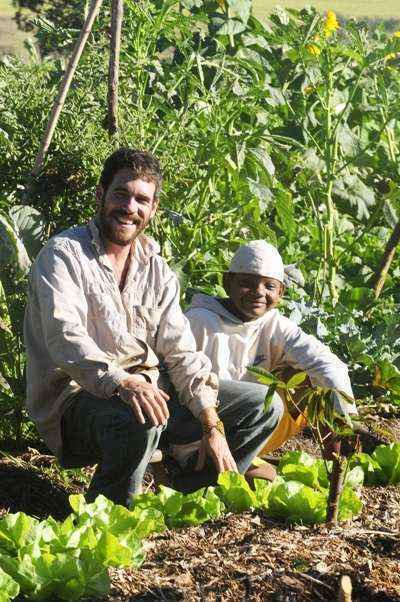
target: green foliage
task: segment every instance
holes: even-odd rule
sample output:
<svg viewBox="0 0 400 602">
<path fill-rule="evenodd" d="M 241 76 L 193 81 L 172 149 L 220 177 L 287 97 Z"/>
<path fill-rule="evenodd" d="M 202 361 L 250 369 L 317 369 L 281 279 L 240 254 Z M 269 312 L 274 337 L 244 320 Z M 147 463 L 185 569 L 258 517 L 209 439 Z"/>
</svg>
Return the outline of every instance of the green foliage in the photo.
<svg viewBox="0 0 400 602">
<path fill-rule="evenodd" d="M 100 496 L 92 503 L 86 503 L 83 495 L 71 495 L 70 502 L 73 513 L 60 523 L 52 518 L 40 521 L 23 513 L 11 514 L 0 520 L 0 581 L 4 600 L 13 599 L 20 592 L 31 599 L 57 598 L 63 600 L 77 600 L 84 596 L 105 596 L 110 588 L 107 567 L 139 567 L 145 558 L 140 541 L 152 534 L 164 531 L 166 527 L 173 528 L 198 525 L 221 516 L 225 512 L 240 512 L 251 509 L 260 509 L 268 516 L 296 523 L 313 524 L 325 521 L 328 493 L 327 465 L 320 459 L 311 458 L 306 452 L 288 452 L 281 459 L 278 470 L 279 476 L 271 483 L 256 478 L 252 490 L 243 475 L 229 472 L 220 474 L 217 487 L 203 488 L 191 494 L 184 494 L 162 486 L 157 494 L 149 493 L 133 497 L 130 511 Z M 367 483 L 400 483 L 400 444 L 377 447 L 372 457 L 362 454 L 355 455 L 349 462 L 339 509 L 339 520 L 347 520 L 360 513 L 362 504 L 355 490 L 361 486 L 365 475 Z"/>
<path fill-rule="evenodd" d="M 132 511 L 137 512 L 152 509 L 158 512 L 165 523 L 161 521 L 156 531 L 161 531 L 162 527 L 177 528 L 187 526 L 197 525 L 209 520 L 219 517 L 225 508 L 223 502 L 216 494 L 213 487 L 203 488 L 193 493 L 186 495 L 161 485 L 159 494 L 144 494 L 134 497 L 132 501 Z"/>
<path fill-rule="evenodd" d="M 356 467 L 361 467 L 364 473 L 366 485 L 394 485 L 400 483 L 400 443 L 393 443 L 388 445 L 381 445 L 377 447 L 371 455 L 364 453 L 360 453 L 354 456 L 351 461 L 352 465 Z"/>
<path fill-rule="evenodd" d="M 278 245 L 286 263 L 299 266 L 307 281 L 288 288 L 285 311 L 306 329 L 324 339 L 350 365 L 357 397 L 373 396 L 398 403 L 393 380 L 384 381 L 389 387 L 374 387 L 375 365 L 382 360 L 399 369 L 400 334 L 394 318 L 398 312 L 400 263 L 395 256 L 381 299 L 375 302 L 370 283 L 386 242 L 400 217 L 399 134 L 400 78 L 398 68 L 400 38 L 378 28 L 371 30 L 352 22 L 338 28 L 311 8 L 295 11 L 276 10 L 268 27 L 253 16 L 249 0 L 222 2 L 207 0 L 125 2 L 120 85 L 120 136 L 110 139 L 103 125 L 106 112 L 109 8 L 96 23 L 71 88 L 42 172 L 32 184 L 29 175 L 66 62 L 63 52 L 70 49 L 82 21 L 85 2 L 75 1 L 69 4 L 32 2 L 45 18 L 38 23 L 41 49 L 60 48 L 60 55 L 25 64 L 12 57 L 0 62 L 0 175 L 0 209 L 27 202 L 43 216 L 46 236 L 87 220 L 96 211 L 94 190 L 104 158 L 119 144 L 130 144 L 155 152 L 161 159 L 165 173 L 164 191 L 152 231 L 161 244 L 163 255 L 180 276 L 184 304 L 197 289 L 219 294 L 223 272 L 234 248 L 251 238 L 264 238 Z M 29 202 L 23 194 L 31 183 Z"/>
<path fill-rule="evenodd" d="M 22 433 L 22 402 L 25 397 L 25 387 L 24 376 L 25 358 L 22 337 L 22 329 L 25 300 L 26 278 L 32 259 L 40 248 L 44 232 L 44 223 L 38 211 L 29 206 L 13 205 L 8 214 L 0 209 L 0 402 L 4 411 L 3 415 L 10 413 L 17 443 L 19 444 Z M 0 432 L 8 430 L 8 438 L 11 434 L 5 425 L 0 423 Z"/>
<path fill-rule="evenodd" d="M 101 597 L 108 593 L 110 584 L 107 567 L 140 566 L 145 557 L 137 534 L 145 535 L 149 534 L 149 528 L 138 525 L 142 522 L 148 523 L 148 517 L 145 512 L 138 516 L 100 496 L 93 504 L 86 504 L 82 496 L 71 496 L 71 504 L 76 513 L 71 515 L 61 523 L 51 518 L 41 522 L 22 513 L 7 516 L 0 521 L 0 569 L 16 582 L 17 586 L 10 580 L 9 589 L 17 596 L 19 586 L 23 594 L 31 599 L 44 599 L 77 600 L 85 596 Z M 0 571 L 0 581 L 5 578 Z"/>
</svg>

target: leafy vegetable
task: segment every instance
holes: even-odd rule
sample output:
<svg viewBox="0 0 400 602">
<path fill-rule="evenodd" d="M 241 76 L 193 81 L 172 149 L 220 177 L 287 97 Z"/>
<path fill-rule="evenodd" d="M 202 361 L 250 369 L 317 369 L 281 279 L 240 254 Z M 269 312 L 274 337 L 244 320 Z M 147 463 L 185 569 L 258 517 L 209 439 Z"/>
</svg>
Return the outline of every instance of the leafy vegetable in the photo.
<svg viewBox="0 0 400 602">
<path fill-rule="evenodd" d="M 365 476 L 365 483 L 369 485 L 394 485 L 400 483 L 400 443 L 390 443 L 392 444 L 378 446 L 371 455 L 364 453 L 360 453 L 353 456 L 351 460 L 351 465 L 362 469 Z"/>
</svg>

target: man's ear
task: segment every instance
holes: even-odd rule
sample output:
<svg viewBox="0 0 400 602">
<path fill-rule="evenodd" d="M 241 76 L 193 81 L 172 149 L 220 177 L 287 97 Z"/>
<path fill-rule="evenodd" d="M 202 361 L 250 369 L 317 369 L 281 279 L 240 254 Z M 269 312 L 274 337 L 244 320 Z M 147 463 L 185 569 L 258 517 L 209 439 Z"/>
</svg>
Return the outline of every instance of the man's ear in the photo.
<svg viewBox="0 0 400 602">
<path fill-rule="evenodd" d="M 280 283 L 281 287 L 280 288 L 280 298 L 282 298 L 285 292 L 286 288 L 284 284 L 285 283 Z"/>
<path fill-rule="evenodd" d="M 100 184 L 98 184 L 96 188 L 96 200 L 99 207 L 101 207 L 104 195 L 104 190 L 102 185 Z"/>
<path fill-rule="evenodd" d="M 224 272 L 223 275 L 223 287 L 228 297 L 230 296 L 230 292 L 231 284 L 232 274 L 228 272 Z"/>
</svg>

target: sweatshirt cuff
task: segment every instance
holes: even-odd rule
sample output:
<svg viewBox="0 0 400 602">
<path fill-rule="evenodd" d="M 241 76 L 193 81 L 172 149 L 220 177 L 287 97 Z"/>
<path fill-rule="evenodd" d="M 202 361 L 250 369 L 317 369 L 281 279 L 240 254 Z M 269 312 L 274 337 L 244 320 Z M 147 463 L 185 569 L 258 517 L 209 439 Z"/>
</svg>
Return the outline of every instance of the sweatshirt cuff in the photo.
<svg viewBox="0 0 400 602">
<path fill-rule="evenodd" d="M 341 414 L 346 415 L 358 415 L 358 411 L 355 403 L 351 403 L 342 395 L 336 392 L 332 392 L 332 396 L 334 404 L 335 411 Z"/>
</svg>

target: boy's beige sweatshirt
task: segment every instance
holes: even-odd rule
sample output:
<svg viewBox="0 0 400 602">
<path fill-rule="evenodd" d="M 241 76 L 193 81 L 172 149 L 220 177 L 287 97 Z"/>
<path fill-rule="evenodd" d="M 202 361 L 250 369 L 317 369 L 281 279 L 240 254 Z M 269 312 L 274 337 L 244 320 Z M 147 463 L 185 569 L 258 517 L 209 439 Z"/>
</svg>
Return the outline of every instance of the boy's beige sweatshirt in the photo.
<svg viewBox="0 0 400 602">
<path fill-rule="evenodd" d="M 217 298 L 203 294 L 197 294 L 193 298 L 191 307 L 186 312 L 199 350 L 203 351 L 211 360 L 213 370 L 221 380 L 240 380 L 257 381 L 256 376 L 247 370 L 247 366 L 259 366 L 269 371 L 287 367 L 302 371 L 306 371 L 314 385 L 338 389 L 354 399 L 346 365 L 323 344 L 313 336 L 307 334 L 295 323 L 281 314 L 276 308 L 266 312 L 264 316 L 252 321 L 244 322 L 227 311 Z M 334 395 L 336 410 L 341 413 L 356 414 L 357 410 L 355 404 L 348 403 L 342 396 Z"/>
</svg>

